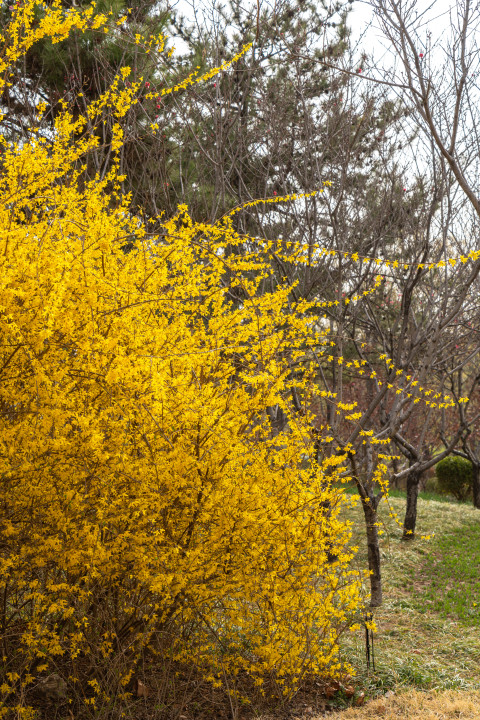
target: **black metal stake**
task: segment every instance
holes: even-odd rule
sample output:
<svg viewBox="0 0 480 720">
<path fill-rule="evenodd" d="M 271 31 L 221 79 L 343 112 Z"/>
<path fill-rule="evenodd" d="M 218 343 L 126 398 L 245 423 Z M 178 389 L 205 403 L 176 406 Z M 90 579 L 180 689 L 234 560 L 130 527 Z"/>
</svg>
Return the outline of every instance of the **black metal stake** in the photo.
<svg viewBox="0 0 480 720">
<path fill-rule="evenodd" d="M 368 623 L 373 620 L 373 613 L 367 613 L 365 617 L 365 629 L 366 651 L 366 658 L 367 670 L 370 670 L 370 663 L 375 673 L 374 643 L 373 636 L 373 630 L 368 628 Z"/>
</svg>

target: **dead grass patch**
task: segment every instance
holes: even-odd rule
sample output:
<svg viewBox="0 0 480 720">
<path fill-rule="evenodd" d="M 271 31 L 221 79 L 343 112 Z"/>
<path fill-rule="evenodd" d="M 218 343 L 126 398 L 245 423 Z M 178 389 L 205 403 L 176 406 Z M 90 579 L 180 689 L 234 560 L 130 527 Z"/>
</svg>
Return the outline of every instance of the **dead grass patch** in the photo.
<svg viewBox="0 0 480 720">
<path fill-rule="evenodd" d="M 429 693 L 411 690 L 407 693 L 404 693 L 387 698 L 378 698 L 359 708 L 352 708 L 327 715 L 330 720 L 444 720 L 478 720 L 480 716 L 480 692 L 470 692 L 446 691 L 435 693 Z"/>
</svg>

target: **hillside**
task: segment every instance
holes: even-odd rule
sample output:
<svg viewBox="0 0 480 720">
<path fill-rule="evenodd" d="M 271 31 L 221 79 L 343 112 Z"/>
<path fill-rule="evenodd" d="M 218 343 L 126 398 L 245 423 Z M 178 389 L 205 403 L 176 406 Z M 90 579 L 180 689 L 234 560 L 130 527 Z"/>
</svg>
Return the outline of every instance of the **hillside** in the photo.
<svg viewBox="0 0 480 720">
<path fill-rule="evenodd" d="M 375 672 L 366 670 L 364 635 L 358 631 L 348 642 L 345 651 L 359 670 L 356 681 L 366 694 L 367 701 L 365 707 L 332 714 L 332 720 L 352 718 L 423 718 L 480 718 L 480 535 L 480 513 L 470 505 L 419 498 L 419 527 L 422 535 L 436 534 L 430 539 L 417 538 L 410 543 L 400 543 L 401 529 L 389 515 L 386 503 L 381 504 L 383 522 L 382 549 L 384 588 L 384 605 L 374 613 L 378 630 L 374 639 Z M 350 510 L 351 519 L 355 521 L 355 538 L 359 545 L 358 563 L 364 563 L 366 554 L 361 529 L 360 508 Z M 404 506 L 404 498 L 394 496 L 389 502 L 401 519 Z M 395 696 L 383 697 L 389 690 L 395 692 Z"/>
</svg>

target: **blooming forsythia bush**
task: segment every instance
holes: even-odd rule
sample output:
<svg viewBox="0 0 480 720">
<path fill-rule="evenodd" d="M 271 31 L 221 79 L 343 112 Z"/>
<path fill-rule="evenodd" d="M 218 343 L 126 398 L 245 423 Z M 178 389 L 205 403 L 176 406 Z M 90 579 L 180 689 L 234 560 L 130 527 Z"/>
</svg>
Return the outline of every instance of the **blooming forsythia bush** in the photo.
<svg viewBox="0 0 480 720">
<path fill-rule="evenodd" d="M 294 683 L 304 672 L 337 673 L 339 637 L 359 605 L 359 582 L 349 569 L 348 528 L 338 519 L 343 495 L 331 487 L 341 468 L 337 456 L 305 468 L 304 458 L 312 455 L 312 417 L 290 412 L 287 400 L 291 377 L 289 366 L 309 332 L 304 305 L 287 308 L 287 290 L 258 293 L 269 271 L 256 256 L 245 254 L 228 218 L 214 225 L 195 224 L 184 207 L 155 235 L 126 209 L 115 167 L 103 181 L 85 182 L 81 171 L 97 137 L 87 130 L 107 111 L 119 117 L 134 95 L 119 91 L 120 82 L 84 117 L 73 118 L 66 109 L 57 119 L 54 134 L 42 133 L 41 107 L 29 141 L 15 145 L 2 138 L 0 190 L 0 420 L 0 553 L 2 708 L 26 706 L 40 679 L 55 670 L 92 705 L 108 701 L 110 692 L 125 689 L 143 651 L 193 664 L 216 678 L 219 668 L 232 673 L 247 671 L 260 681 L 266 672 Z M 9 82 L 9 58 L 18 59 L 41 30 L 33 30 L 33 1 L 4 30 L 3 84 Z M 291 420 L 286 429 L 273 437 L 265 408 L 280 403 Z M 61 38 L 63 15 L 54 8 L 45 14 L 45 33 Z M 312 391 L 306 378 L 294 382 L 308 409 Z M 83 14 L 68 13 L 69 27 L 83 28 Z"/>
</svg>

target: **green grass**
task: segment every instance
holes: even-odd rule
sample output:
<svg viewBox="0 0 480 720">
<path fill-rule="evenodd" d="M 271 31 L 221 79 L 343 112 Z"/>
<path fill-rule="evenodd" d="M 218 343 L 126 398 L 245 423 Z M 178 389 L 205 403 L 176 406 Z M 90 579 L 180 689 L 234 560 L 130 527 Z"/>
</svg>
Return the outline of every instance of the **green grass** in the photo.
<svg viewBox="0 0 480 720">
<path fill-rule="evenodd" d="M 471 500 L 462 501 L 460 502 L 455 500 L 452 496 L 432 491 L 424 490 L 425 491 L 420 491 L 419 496 L 422 500 L 431 500 L 443 503 L 452 503 L 471 506 Z M 393 498 L 401 498 L 406 499 L 406 494 L 405 490 L 391 488 L 389 491 L 389 496 Z M 356 495 L 357 491 L 355 485 L 346 485 L 345 489 L 348 494 Z"/>
<path fill-rule="evenodd" d="M 475 523 L 465 523 L 454 530 L 436 537 L 429 554 L 414 575 L 422 590 L 418 595 L 419 606 L 422 612 L 434 611 L 442 617 L 457 619 L 467 625 L 480 627 L 480 522 Z"/>
<path fill-rule="evenodd" d="M 374 640 L 376 672 L 366 670 L 364 631 L 358 631 L 345 637 L 343 648 L 346 656 L 357 669 L 357 681 L 371 697 L 399 687 L 414 687 L 420 689 L 480 689 L 480 512 L 470 505 L 447 501 L 443 496 L 428 499 L 423 494 L 418 501 L 418 537 L 409 543 L 401 542 L 402 528 L 390 517 L 385 501 L 380 504 L 379 515 L 382 522 L 381 549 L 384 602 L 374 613 L 378 631 Z M 360 548 L 355 563 L 361 568 L 366 567 L 365 535 L 361 507 L 346 510 L 348 518 L 353 521 L 353 543 Z M 392 491 L 389 502 L 402 521 L 405 508 L 405 494 L 400 491 Z M 420 535 L 433 535 L 431 540 L 422 540 Z"/>
</svg>

